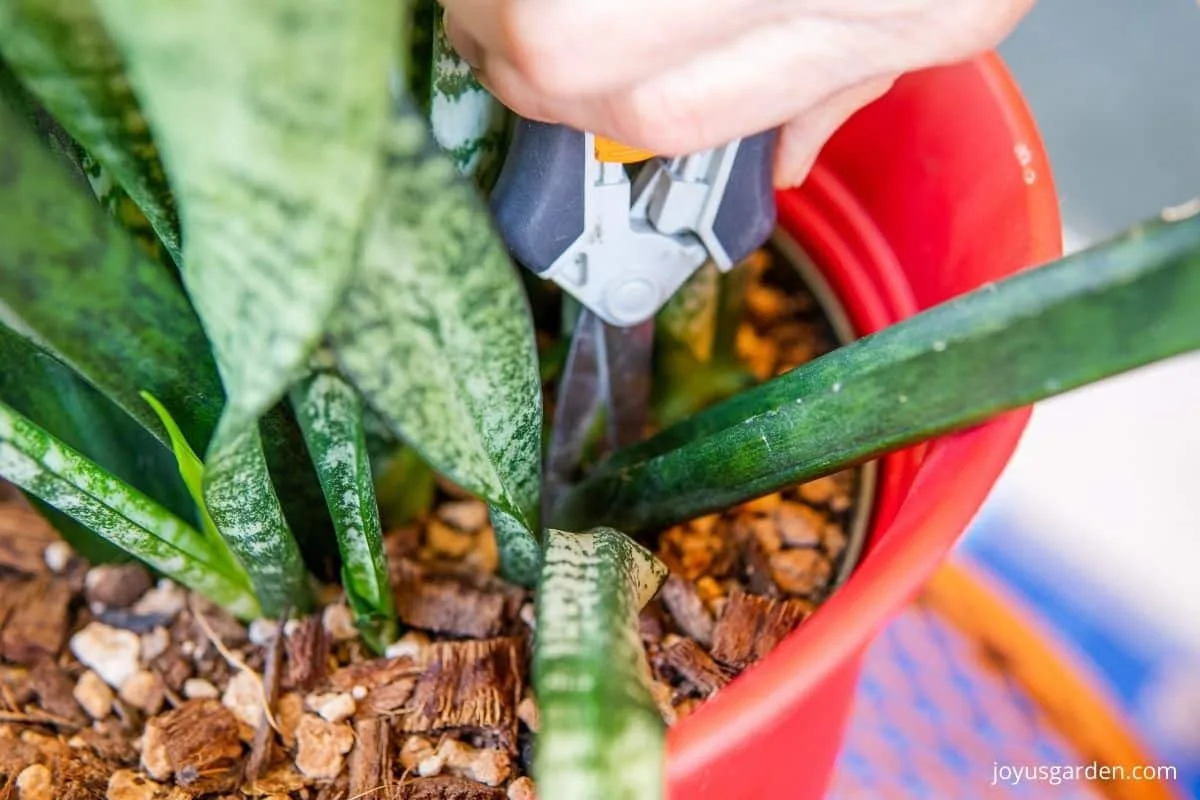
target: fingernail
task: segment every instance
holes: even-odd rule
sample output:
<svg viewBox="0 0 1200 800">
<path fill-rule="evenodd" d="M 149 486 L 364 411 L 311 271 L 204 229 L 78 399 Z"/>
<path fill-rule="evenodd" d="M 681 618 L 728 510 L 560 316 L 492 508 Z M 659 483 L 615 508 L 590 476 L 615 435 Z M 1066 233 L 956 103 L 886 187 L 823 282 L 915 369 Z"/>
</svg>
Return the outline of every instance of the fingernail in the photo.
<svg viewBox="0 0 1200 800">
<path fill-rule="evenodd" d="M 482 52 L 478 42 L 446 11 L 443 15 L 443 29 L 450 44 L 462 59 L 476 71 L 482 66 Z"/>
</svg>

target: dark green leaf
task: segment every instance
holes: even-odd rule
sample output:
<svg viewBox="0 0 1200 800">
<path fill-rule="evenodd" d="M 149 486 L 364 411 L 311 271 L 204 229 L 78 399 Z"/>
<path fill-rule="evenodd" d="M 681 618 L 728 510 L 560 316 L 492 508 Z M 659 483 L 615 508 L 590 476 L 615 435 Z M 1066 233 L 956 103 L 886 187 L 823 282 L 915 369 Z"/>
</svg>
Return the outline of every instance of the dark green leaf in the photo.
<svg viewBox="0 0 1200 800">
<path fill-rule="evenodd" d="M 132 93 L 121 59 L 105 30 L 91 0 L 5 0 L 0 3 L 0 53 L 57 121 L 109 172 L 116 183 L 107 190 L 98 183 L 100 197 L 107 207 L 120 202 L 120 196 L 109 197 L 109 191 L 129 196 L 142 211 L 176 263 L 180 259 L 178 222 L 171 193 L 147 124 Z"/>
<path fill-rule="evenodd" d="M 46 346 L 167 445 L 168 436 L 151 408 L 139 397 L 143 388 L 172 408 L 189 443 L 199 451 L 206 446 L 222 404 L 223 393 L 204 333 L 185 296 L 169 274 L 142 254 L 127 236 L 113 225 L 102 209 L 34 137 L 14 113 L 0 105 L 0 206 L 6 210 L 0 217 L 0 317 L 15 330 Z"/>
<path fill-rule="evenodd" d="M 0 324 L 0 399 L 21 414 L 34 420 L 45 430 L 122 480 L 148 495 L 177 515 L 190 519 L 191 506 L 185 487 L 174 471 L 171 457 L 144 428 L 47 352 Z"/>
<path fill-rule="evenodd" d="M 500 540 L 502 564 L 526 563 L 507 556 L 537 546 L 542 408 L 537 356 L 529 309 L 517 275 L 473 187 L 458 175 L 449 159 L 439 152 L 423 120 L 408 106 L 396 121 L 388 141 L 388 158 L 377 206 L 365 235 L 359 271 L 332 328 L 333 348 L 341 368 L 380 415 L 438 471 L 463 488 L 478 495 L 519 523 L 504 530 L 522 541 Z M 528 583 L 534 575 L 508 575 Z"/>
<path fill-rule="evenodd" d="M 355 0 L 259 0 L 249 4 L 235 0 L 96 0 L 97 7 L 119 47 L 175 188 L 184 234 L 183 280 L 212 342 L 228 398 L 219 439 L 242 437 L 302 372 L 350 278 L 361 227 L 378 172 L 381 143 L 390 106 L 388 81 L 398 41 L 402 3 Z"/>
<path fill-rule="evenodd" d="M 601 521 L 633 531 L 644 531 L 715 511 L 802 481 L 828 474 L 915 442 L 983 421 L 998 414 L 1200 346 L 1200 215 L 1169 221 L 1151 221 L 1114 241 L 962 296 L 833 352 L 713 408 L 611 458 L 571 494 L 567 518 L 575 523 Z"/>
<path fill-rule="evenodd" d="M 181 290 L 169 273 L 148 259 L 54 159 L 6 106 L 0 106 L 0 206 L 7 212 L 0 216 L 0 319 L 49 350 L 170 447 L 170 436 L 139 392 L 148 391 L 170 410 L 191 447 L 199 452 L 207 445 L 224 398 L 204 333 Z M 261 451 L 256 428 L 222 451 L 223 459 L 209 455 L 208 477 L 220 476 L 229 491 L 219 504 L 209 501 L 210 512 L 225 536 L 244 536 L 247 525 L 278 532 L 282 518 Z M 272 549 L 282 557 L 268 564 L 246 561 L 247 552 L 234 546 L 240 561 L 252 570 L 293 569 L 288 586 L 295 587 L 304 579 L 294 560 L 281 558 L 295 546 L 286 542 Z M 228 472 L 234 466 L 258 470 L 254 475 Z M 275 504 L 269 517 L 255 517 Z M 277 439 L 276 447 L 282 452 L 287 443 Z"/>
<path fill-rule="evenodd" d="M 412 13 L 405 36 L 407 46 L 403 61 L 404 71 L 404 88 L 396 94 L 409 96 L 422 114 L 428 117 L 431 105 L 434 27 L 443 10 L 437 0 L 411 0 Z"/>
<path fill-rule="evenodd" d="M 22 415 L 35 420 L 48 433 L 102 466 L 105 470 L 149 495 L 177 515 L 187 518 L 190 508 L 183 486 L 173 474 L 168 456 L 149 433 L 61 363 L 22 337 L 0 324 L 0 400 Z M 128 554 L 31 495 L 31 500 L 76 551 L 92 563 L 128 560 Z"/>
</svg>

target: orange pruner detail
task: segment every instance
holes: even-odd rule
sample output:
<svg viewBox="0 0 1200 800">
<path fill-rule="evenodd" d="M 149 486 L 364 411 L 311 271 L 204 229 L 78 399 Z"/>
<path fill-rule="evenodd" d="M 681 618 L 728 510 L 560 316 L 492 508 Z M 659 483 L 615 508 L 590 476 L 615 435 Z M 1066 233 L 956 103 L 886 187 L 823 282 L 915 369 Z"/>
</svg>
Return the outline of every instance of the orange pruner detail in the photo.
<svg viewBox="0 0 1200 800">
<path fill-rule="evenodd" d="M 608 138 L 595 136 L 595 156 L 598 161 L 605 163 L 614 163 L 629 164 L 648 160 L 655 155 L 652 151 L 630 147 Z"/>
</svg>

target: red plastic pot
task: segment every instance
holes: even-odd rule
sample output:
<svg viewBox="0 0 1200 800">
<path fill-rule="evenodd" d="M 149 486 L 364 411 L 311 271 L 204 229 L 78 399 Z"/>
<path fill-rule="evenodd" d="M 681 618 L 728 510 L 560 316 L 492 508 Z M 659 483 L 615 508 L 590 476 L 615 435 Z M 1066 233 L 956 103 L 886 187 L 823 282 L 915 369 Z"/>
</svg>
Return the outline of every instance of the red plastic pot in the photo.
<svg viewBox="0 0 1200 800">
<path fill-rule="evenodd" d="M 804 187 L 779 194 L 780 223 L 816 263 L 845 305 L 858 334 L 869 333 L 924 308 L 1061 254 L 1061 231 L 1055 190 L 1042 142 L 1021 94 L 997 55 L 988 55 L 973 61 L 905 76 L 889 94 L 853 118 L 828 145 Z M 885 458 L 872 526 L 861 563 L 845 585 L 777 649 L 669 734 L 668 791 L 673 800 L 793 799 L 821 797 L 831 776 L 865 648 L 884 624 L 917 592 L 966 528 L 1009 459 L 1028 420 L 1029 410 L 1019 410 L 978 427 Z"/>
</svg>

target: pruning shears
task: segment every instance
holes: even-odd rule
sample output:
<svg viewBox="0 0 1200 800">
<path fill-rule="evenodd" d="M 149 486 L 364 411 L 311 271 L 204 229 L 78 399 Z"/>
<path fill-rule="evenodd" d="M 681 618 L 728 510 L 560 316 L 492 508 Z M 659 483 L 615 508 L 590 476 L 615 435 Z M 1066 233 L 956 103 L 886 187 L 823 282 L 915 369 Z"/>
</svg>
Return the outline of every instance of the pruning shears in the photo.
<svg viewBox="0 0 1200 800">
<path fill-rule="evenodd" d="M 544 279 L 552 280 L 582 305 L 558 390 L 546 471 L 547 495 L 569 484 L 580 463 L 589 434 L 602 411 L 606 415 L 605 446 L 611 450 L 637 441 L 645 431 L 655 315 L 699 267 L 710 260 L 726 272 L 767 241 L 775 225 L 776 210 L 771 178 L 776 134 L 773 130 L 684 157 L 665 158 L 562 125 L 518 119 L 506 161 L 491 195 L 492 210 L 500 231 L 516 261 Z"/>
</svg>

